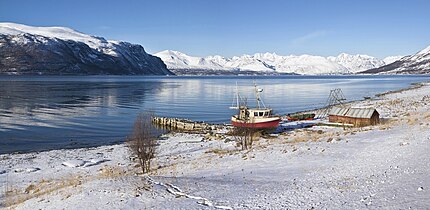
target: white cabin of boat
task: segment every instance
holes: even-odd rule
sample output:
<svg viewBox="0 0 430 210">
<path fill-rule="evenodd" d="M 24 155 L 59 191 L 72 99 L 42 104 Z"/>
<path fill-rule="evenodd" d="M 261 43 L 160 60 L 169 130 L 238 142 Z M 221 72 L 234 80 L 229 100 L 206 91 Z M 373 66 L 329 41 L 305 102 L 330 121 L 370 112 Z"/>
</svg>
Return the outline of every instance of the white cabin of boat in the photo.
<svg viewBox="0 0 430 210">
<path fill-rule="evenodd" d="M 245 106 L 241 106 L 239 109 L 239 114 L 238 119 L 245 120 L 249 120 L 255 118 L 261 118 L 268 117 L 272 116 L 272 109 L 266 108 L 254 108 L 250 109 Z"/>
</svg>

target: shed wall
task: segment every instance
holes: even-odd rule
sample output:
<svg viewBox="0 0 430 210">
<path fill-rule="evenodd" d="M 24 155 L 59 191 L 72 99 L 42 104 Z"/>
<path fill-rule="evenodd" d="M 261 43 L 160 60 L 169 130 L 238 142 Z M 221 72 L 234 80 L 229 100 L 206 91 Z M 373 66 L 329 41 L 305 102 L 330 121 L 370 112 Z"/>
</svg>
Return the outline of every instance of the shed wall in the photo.
<svg viewBox="0 0 430 210">
<path fill-rule="evenodd" d="M 353 124 L 353 125 L 358 127 L 371 125 L 375 125 L 379 123 L 379 114 L 376 112 L 374 112 L 371 118 L 355 118 L 344 116 L 329 115 L 329 122 L 343 123 L 348 124 Z"/>
</svg>

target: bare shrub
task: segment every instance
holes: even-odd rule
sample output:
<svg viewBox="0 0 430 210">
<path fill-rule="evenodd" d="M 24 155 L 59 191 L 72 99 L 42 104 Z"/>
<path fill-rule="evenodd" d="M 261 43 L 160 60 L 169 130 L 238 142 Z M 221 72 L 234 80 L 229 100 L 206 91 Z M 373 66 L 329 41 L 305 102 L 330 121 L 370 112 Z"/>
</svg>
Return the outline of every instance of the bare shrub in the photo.
<svg viewBox="0 0 430 210">
<path fill-rule="evenodd" d="M 232 133 L 236 141 L 239 145 L 241 145 L 242 150 L 246 150 L 251 148 L 253 142 L 259 134 L 260 132 L 259 130 L 254 128 L 248 127 L 235 127 Z"/>
<path fill-rule="evenodd" d="M 150 171 L 151 161 L 155 156 L 155 152 L 157 144 L 156 137 L 155 133 L 156 129 L 151 122 L 152 112 L 146 112 L 138 115 L 134 123 L 133 130 L 131 136 L 127 138 L 127 143 L 132 153 L 138 160 L 141 167 L 143 173 L 146 173 Z"/>
</svg>

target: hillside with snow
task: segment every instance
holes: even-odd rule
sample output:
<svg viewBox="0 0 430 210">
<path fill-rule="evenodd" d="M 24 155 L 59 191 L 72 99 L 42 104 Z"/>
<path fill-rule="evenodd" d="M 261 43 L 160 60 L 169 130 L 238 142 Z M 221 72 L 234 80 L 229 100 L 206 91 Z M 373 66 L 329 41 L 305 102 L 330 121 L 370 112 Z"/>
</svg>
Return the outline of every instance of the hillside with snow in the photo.
<svg viewBox="0 0 430 210">
<path fill-rule="evenodd" d="M 374 68 L 361 73 L 380 74 L 430 74 L 430 45 L 424 49 L 412 55 L 402 57 L 402 58 L 396 61 L 378 68 Z"/>
<path fill-rule="evenodd" d="M 103 38 L 82 33 L 69 28 L 61 27 L 36 27 L 13 23 L 0 23 L 0 74 L 89 74 L 93 74 L 164 75 L 171 73 L 160 59 L 154 56 L 147 54 L 141 45 L 118 41 L 107 40 Z"/>
<path fill-rule="evenodd" d="M 386 65 L 393 63 L 398 60 L 399 60 L 405 56 L 389 56 L 385 58 L 384 57 L 383 61 L 385 64 Z"/>
<path fill-rule="evenodd" d="M 282 73 L 307 75 L 330 74 L 349 74 L 354 73 L 368 69 L 379 67 L 386 64 L 385 61 L 366 55 L 351 55 L 343 53 L 335 57 L 326 57 L 310 55 L 294 55 L 284 56 L 273 53 L 257 53 L 253 55 L 245 55 L 228 58 L 217 55 L 214 56 L 200 57 L 191 56 L 181 52 L 169 50 L 165 50 L 154 54 L 159 57 L 164 61 L 168 68 L 174 72 L 188 73 L 192 74 L 196 70 L 210 70 L 211 73 L 216 70 L 221 71 L 238 71 L 236 72 L 248 71 L 268 73 Z M 387 61 L 393 62 L 394 59 L 400 57 L 390 57 Z"/>
</svg>

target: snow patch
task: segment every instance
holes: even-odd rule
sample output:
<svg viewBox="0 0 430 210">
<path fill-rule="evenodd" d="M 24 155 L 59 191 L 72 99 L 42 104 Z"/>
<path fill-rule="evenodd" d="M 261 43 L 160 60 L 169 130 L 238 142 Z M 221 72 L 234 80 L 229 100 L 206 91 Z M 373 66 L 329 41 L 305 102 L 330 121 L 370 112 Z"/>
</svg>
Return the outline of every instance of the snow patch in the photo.
<svg viewBox="0 0 430 210">
<path fill-rule="evenodd" d="M 146 178 L 150 183 L 158 185 L 165 187 L 168 192 L 176 196 L 177 197 L 185 197 L 191 199 L 197 200 L 197 202 L 198 204 L 210 207 L 213 207 L 217 209 L 227 209 L 232 210 L 233 208 L 226 206 L 218 205 L 214 205 L 214 203 L 208 199 L 203 197 L 190 195 L 186 193 L 185 193 L 178 187 L 169 183 L 157 182 L 150 177 L 148 175 Z"/>
<path fill-rule="evenodd" d="M 41 170 L 40 168 L 34 167 L 30 167 L 28 168 L 17 168 L 13 170 L 16 173 L 30 173 L 35 172 Z"/>
<path fill-rule="evenodd" d="M 64 161 L 62 164 L 62 165 L 73 168 L 82 167 L 89 167 L 101 164 L 102 163 L 107 161 L 109 160 L 103 159 L 92 159 L 87 161 L 81 160 L 72 160 Z"/>
<path fill-rule="evenodd" d="M 84 165 L 85 163 L 85 161 L 81 160 L 67 160 L 69 161 L 64 161 L 62 164 L 62 165 L 73 168 L 80 167 Z"/>
</svg>

